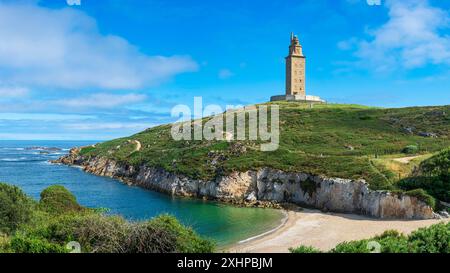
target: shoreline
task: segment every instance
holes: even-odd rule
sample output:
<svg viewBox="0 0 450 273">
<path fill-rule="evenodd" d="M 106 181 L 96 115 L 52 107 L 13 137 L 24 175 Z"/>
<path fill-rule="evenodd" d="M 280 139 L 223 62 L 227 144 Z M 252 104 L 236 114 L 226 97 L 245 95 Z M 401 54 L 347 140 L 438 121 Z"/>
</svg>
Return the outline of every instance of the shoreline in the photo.
<svg viewBox="0 0 450 273">
<path fill-rule="evenodd" d="M 366 239 L 379 235 L 388 230 L 396 230 L 407 235 L 420 228 L 425 227 L 442 222 L 449 222 L 450 219 L 412 220 L 384 220 L 353 214 L 325 213 L 318 210 L 308 209 L 304 209 L 300 211 L 285 211 L 287 215 L 286 221 L 278 227 L 268 232 L 243 240 L 228 247 L 224 251 L 231 253 L 288 253 L 290 248 L 294 248 L 302 245 L 315 247 L 323 251 L 328 251 L 335 247 L 336 245 L 345 241 L 350 241 Z"/>
<path fill-rule="evenodd" d="M 261 234 L 242 240 L 236 243 L 237 244 L 244 244 L 260 238 L 262 238 L 271 234 L 284 227 L 289 219 L 288 211 L 284 210 L 281 210 L 281 211 L 284 215 L 284 216 L 281 220 L 281 224 L 274 228 Z"/>
</svg>

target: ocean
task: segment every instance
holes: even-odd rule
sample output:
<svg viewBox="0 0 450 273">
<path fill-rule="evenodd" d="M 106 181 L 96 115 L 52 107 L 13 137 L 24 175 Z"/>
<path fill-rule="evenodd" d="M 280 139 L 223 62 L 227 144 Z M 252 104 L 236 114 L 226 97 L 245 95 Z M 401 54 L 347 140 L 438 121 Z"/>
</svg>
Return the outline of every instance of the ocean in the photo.
<svg viewBox="0 0 450 273">
<path fill-rule="evenodd" d="M 73 147 L 95 144 L 95 141 L 0 141 L 0 181 L 6 183 L 19 186 L 24 192 L 38 200 L 41 191 L 47 187 L 56 184 L 64 186 L 74 193 L 81 205 L 92 208 L 106 208 L 110 214 L 120 215 L 132 221 L 149 219 L 158 215 L 166 213 L 176 216 L 182 223 L 191 226 L 200 234 L 216 241 L 219 247 L 223 247 L 268 231 L 279 225 L 283 217 L 282 212 L 272 209 L 250 208 L 239 208 L 215 202 L 192 199 L 172 197 L 159 193 L 128 185 L 114 179 L 101 177 L 86 173 L 78 168 L 52 164 L 48 162 L 67 153 Z M 41 147 L 52 148 L 58 149 L 41 149 Z"/>
</svg>

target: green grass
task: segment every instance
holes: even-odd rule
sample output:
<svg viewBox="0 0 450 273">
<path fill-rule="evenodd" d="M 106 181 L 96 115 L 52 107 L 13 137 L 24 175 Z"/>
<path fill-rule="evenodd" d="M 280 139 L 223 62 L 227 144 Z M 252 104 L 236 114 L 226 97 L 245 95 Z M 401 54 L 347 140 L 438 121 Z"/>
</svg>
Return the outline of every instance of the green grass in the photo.
<svg viewBox="0 0 450 273">
<path fill-rule="evenodd" d="M 169 124 L 152 128 L 127 138 L 118 139 L 99 144 L 95 148 L 87 147 L 80 152 L 85 156 L 104 156 L 118 161 L 137 166 L 144 164 L 163 168 L 168 171 L 186 175 L 192 178 L 209 179 L 235 171 L 243 171 L 265 167 L 269 167 L 286 171 L 296 171 L 328 176 L 355 179 L 362 178 L 368 180 L 372 189 L 390 189 L 400 176 L 382 164 L 378 164 L 374 159 L 391 157 L 399 154 L 410 145 L 418 146 L 418 154 L 429 154 L 450 146 L 450 106 L 397 108 L 393 109 L 376 108 L 357 105 L 347 105 L 329 104 L 315 105 L 312 109 L 307 104 L 288 102 L 277 102 L 280 107 L 280 145 L 278 150 L 271 152 L 261 152 L 259 148 L 260 142 L 242 141 L 229 143 L 225 141 L 174 141 L 171 137 Z M 431 132 L 437 134 L 439 138 L 420 137 L 419 132 Z M 135 144 L 129 140 L 139 140 L 142 144 L 142 151 L 134 152 Z M 405 130 L 406 126 L 414 128 L 414 133 L 410 134 Z M 245 151 L 236 153 L 236 147 L 245 146 Z"/>
</svg>

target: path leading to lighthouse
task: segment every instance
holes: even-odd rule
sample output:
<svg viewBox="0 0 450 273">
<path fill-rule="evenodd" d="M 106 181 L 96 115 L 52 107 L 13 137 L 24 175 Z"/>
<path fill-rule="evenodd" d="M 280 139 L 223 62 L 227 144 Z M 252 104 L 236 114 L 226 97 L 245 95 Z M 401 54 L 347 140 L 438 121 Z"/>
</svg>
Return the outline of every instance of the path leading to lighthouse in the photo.
<svg viewBox="0 0 450 273">
<path fill-rule="evenodd" d="M 142 146 L 141 142 L 137 140 L 134 140 L 132 141 L 136 146 L 132 153 L 137 152 L 139 152 L 141 150 Z"/>
<path fill-rule="evenodd" d="M 322 213 L 316 210 L 305 210 L 299 211 L 289 211 L 286 223 L 280 228 L 272 233 L 260 238 L 240 244 L 233 245 L 227 251 L 234 253 L 281 253 L 288 252 L 290 248 L 294 248 L 301 245 L 310 246 L 326 251 L 331 249 L 341 242 L 348 241 L 367 239 L 380 234 L 387 230 L 395 230 L 407 234 L 422 227 L 426 227 L 447 220 L 384 220 L 349 214 Z"/>
</svg>

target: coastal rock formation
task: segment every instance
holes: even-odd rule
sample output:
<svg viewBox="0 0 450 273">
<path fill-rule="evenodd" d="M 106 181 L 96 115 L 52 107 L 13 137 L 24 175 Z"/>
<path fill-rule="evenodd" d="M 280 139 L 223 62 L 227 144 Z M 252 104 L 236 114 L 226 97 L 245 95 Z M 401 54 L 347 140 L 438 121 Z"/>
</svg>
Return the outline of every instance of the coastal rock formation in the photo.
<svg viewBox="0 0 450 273">
<path fill-rule="evenodd" d="M 257 202 L 292 203 L 328 211 L 361 214 L 380 218 L 421 219 L 431 219 L 436 216 L 431 207 L 422 201 L 415 197 L 384 191 L 371 191 L 364 180 L 352 180 L 336 178 L 330 178 L 302 173 L 291 173 L 265 168 L 256 171 L 234 172 L 227 176 L 219 177 L 212 181 L 205 181 L 192 179 L 185 176 L 168 172 L 160 168 L 145 166 L 136 167 L 122 164 L 104 157 L 85 158 L 79 154 L 79 149 L 72 149 L 69 155 L 63 157 L 54 163 L 82 166 L 85 171 L 98 175 L 117 178 L 128 183 L 178 196 L 183 196 L 215 199 L 228 202 Z"/>
</svg>

